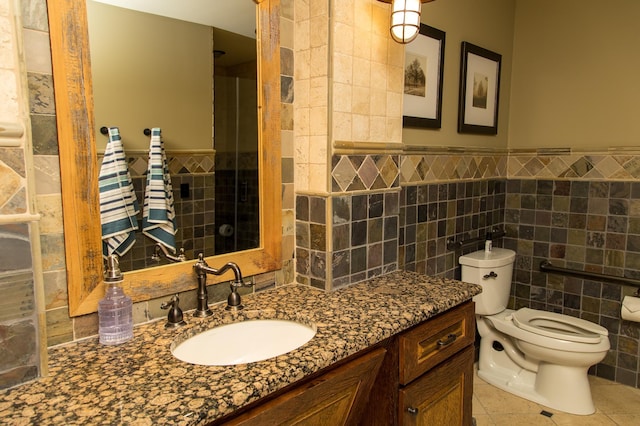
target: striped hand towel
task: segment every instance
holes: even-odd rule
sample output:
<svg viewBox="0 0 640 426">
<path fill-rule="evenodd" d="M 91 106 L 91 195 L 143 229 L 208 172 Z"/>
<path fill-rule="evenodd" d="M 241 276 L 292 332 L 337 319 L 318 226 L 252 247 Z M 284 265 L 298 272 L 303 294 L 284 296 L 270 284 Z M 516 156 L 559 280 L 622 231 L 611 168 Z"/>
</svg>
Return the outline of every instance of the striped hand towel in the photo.
<svg viewBox="0 0 640 426">
<path fill-rule="evenodd" d="M 103 247 L 103 254 L 105 258 L 114 253 L 122 256 L 135 244 L 135 232 L 138 228 L 136 214 L 140 211 L 131 180 L 121 139 L 117 127 L 112 127 L 108 129 L 109 141 L 106 147 L 99 174 L 99 192 Z"/>
<path fill-rule="evenodd" d="M 151 132 L 147 178 L 143 211 L 143 233 L 152 239 L 176 253 L 175 234 L 176 230 L 175 221 L 174 201 L 171 180 L 167 164 L 160 128 L 153 128 Z"/>
</svg>

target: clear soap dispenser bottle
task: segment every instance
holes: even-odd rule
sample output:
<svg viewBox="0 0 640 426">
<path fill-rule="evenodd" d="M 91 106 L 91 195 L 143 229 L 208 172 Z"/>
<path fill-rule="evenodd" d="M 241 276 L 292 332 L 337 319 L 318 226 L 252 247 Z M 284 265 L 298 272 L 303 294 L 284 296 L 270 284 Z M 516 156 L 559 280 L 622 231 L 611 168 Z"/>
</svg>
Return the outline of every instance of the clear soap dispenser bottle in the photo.
<svg viewBox="0 0 640 426">
<path fill-rule="evenodd" d="M 489 232 L 486 234 L 485 247 L 485 253 L 490 253 L 492 250 L 492 234 L 493 233 Z"/>
<path fill-rule="evenodd" d="M 106 345 L 116 345 L 127 341 L 133 338 L 133 329 L 132 300 L 123 291 L 121 287 L 121 283 L 123 279 L 119 266 L 118 257 L 110 254 L 107 258 L 107 263 L 104 280 L 106 288 L 104 298 L 98 302 L 99 330 L 99 342 Z"/>
</svg>

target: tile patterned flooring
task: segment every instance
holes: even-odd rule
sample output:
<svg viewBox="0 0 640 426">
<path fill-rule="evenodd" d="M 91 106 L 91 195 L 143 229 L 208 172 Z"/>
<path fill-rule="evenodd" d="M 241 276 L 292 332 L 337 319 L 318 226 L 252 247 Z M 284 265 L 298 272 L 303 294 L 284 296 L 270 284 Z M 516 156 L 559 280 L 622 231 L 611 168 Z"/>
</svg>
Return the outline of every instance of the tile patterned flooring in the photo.
<svg viewBox="0 0 640 426">
<path fill-rule="evenodd" d="M 593 376 L 589 376 L 596 412 L 588 416 L 573 415 L 557 411 L 513 395 L 486 383 L 476 375 L 474 379 L 473 412 L 477 426 L 500 425 L 511 426 L 517 424 L 518 426 L 539 425 L 572 425 L 589 426 L 594 425 L 613 426 L 618 425 L 623 426 L 640 425 L 640 389 L 634 388 Z M 542 410 L 553 413 L 550 418 L 540 414 Z"/>
</svg>

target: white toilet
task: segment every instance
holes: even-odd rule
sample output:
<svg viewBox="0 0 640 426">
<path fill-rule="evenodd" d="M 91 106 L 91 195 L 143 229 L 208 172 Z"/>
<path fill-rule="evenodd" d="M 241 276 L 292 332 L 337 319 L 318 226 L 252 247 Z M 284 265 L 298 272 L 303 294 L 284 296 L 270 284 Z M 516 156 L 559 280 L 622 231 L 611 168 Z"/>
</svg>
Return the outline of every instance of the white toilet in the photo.
<svg viewBox="0 0 640 426">
<path fill-rule="evenodd" d="M 571 316 L 525 308 L 515 311 L 506 308 L 509 299 L 515 252 L 507 249 L 495 248 L 491 252 L 480 251 L 461 256 L 459 260 L 462 271 L 461 281 L 482 285 L 483 292 L 474 298 L 478 332 L 481 338 L 478 368 L 478 375 L 487 382 L 510 393 L 558 410 L 574 414 L 585 415 L 594 413 L 595 409 L 592 400 L 587 374 L 589 367 L 603 360 L 610 346 L 607 330 L 599 325 Z"/>
</svg>

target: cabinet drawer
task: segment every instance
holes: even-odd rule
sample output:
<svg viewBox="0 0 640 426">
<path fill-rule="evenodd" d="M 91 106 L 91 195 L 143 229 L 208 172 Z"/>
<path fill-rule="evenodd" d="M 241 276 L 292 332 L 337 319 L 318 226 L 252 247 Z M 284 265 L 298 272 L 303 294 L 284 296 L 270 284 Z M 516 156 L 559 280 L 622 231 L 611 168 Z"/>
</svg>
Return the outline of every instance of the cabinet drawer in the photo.
<svg viewBox="0 0 640 426">
<path fill-rule="evenodd" d="M 470 301 L 438 316 L 404 333 L 399 337 L 400 383 L 405 385 L 443 361 L 469 345 L 473 344 L 475 337 L 475 326 L 474 303 Z"/>
</svg>

